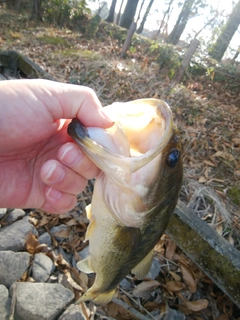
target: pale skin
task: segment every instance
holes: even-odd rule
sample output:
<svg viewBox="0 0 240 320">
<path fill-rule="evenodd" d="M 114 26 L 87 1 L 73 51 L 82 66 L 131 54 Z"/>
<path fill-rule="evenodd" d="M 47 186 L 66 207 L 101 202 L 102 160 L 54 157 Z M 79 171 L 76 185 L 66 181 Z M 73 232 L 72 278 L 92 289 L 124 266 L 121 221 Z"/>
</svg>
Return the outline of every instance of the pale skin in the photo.
<svg viewBox="0 0 240 320">
<path fill-rule="evenodd" d="M 7 81 L 0 81 L 0 202 L 0 208 L 39 208 L 48 212 L 61 214 L 71 210 L 76 204 L 76 195 L 83 191 L 89 179 L 96 177 L 99 172 L 98 168 L 83 154 L 79 148 L 67 134 L 67 126 L 71 118 L 77 117 L 85 126 L 93 126 L 105 128 L 112 126 L 112 120 L 106 116 L 95 93 L 90 88 L 43 80 L 11 80 Z"/>
</svg>

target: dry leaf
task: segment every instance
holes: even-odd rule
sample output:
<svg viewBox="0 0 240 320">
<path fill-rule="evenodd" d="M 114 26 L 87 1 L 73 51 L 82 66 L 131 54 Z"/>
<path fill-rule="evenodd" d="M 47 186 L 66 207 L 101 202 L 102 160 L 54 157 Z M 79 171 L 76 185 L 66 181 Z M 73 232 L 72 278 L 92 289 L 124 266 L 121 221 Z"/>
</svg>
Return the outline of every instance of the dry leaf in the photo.
<svg viewBox="0 0 240 320">
<path fill-rule="evenodd" d="M 173 260 L 173 255 L 174 257 L 175 253 L 177 247 L 175 242 L 169 238 L 167 238 L 167 246 L 165 255 L 167 259 L 172 260 Z"/>
<path fill-rule="evenodd" d="M 203 183 L 207 182 L 207 179 L 203 176 L 201 176 L 198 180 L 199 183 Z"/>
<path fill-rule="evenodd" d="M 183 282 L 175 281 L 170 281 L 168 282 L 164 285 L 163 286 L 170 292 L 175 292 L 180 291 L 186 287 L 186 286 Z"/>
<path fill-rule="evenodd" d="M 64 238 L 68 238 L 70 233 L 70 229 L 65 229 L 61 230 L 57 232 L 54 233 L 54 236 L 57 237 Z"/>
<path fill-rule="evenodd" d="M 175 272 L 169 271 L 169 272 L 175 281 L 179 281 L 180 282 L 181 281 L 181 277 L 177 274 Z"/>
<path fill-rule="evenodd" d="M 32 234 L 34 233 L 29 233 L 26 237 L 26 243 L 25 245 L 27 250 L 30 254 L 34 254 L 35 252 L 36 247 L 40 246 L 39 245 L 39 243 L 35 235 Z"/>
<path fill-rule="evenodd" d="M 203 160 L 204 164 L 208 165 L 212 167 L 216 167 L 216 164 L 211 161 L 207 160 Z"/>
<path fill-rule="evenodd" d="M 234 145 L 239 146 L 240 146 L 240 138 L 236 137 L 237 138 L 233 138 L 232 141 L 234 144 Z"/>
<path fill-rule="evenodd" d="M 208 304 L 208 300 L 204 299 L 199 299 L 201 300 L 193 301 L 184 301 L 184 305 L 190 310 L 196 312 L 201 310 L 207 308 Z"/>
<path fill-rule="evenodd" d="M 190 291 L 190 292 L 195 293 L 196 291 L 196 282 L 193 277 L 192 274 L 192 273 L 189 268 L 185 265 L 184 264 L 180 264 L 180 267 L 182 272 L 183 278 L 186 283 L 187 284 Z"/>
<path fill-rule="evenodd" d="M 154 280 L 149 280 L 151 281 L 144 281 L 138 285 L 133 289 L 133 294 L 135 297 L 139 297 L 143 296 L 145 292 L 153 291 L 155 289 L 160 286 L 160 283 L 158 281 Z"/>
</svg>

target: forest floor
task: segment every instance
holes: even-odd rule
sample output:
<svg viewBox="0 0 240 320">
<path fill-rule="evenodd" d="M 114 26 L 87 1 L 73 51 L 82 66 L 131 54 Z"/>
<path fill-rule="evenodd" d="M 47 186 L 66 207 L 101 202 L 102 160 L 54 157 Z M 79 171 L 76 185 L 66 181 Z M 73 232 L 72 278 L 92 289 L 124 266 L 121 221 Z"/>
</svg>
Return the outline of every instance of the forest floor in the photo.
<svg viewBox="0 0 240 320">
<path fill-rule="evenodd" d="M 227 72 L 221 76 L 226 81 L 215 81 L 206 74 L 196 75 L 187 75 L 182 85 L 173 85 L 169 77 L 167 67 L 160 70 L 154 56 L 147 53 L 148 41 L 139 42 L 124 60 L 119 57 L 123 40 L 113 36 L 115 28 L 103 24 L 93 39 L 88 40 L 81 33 L 65 28 L 61 29 L 50 26 L 45 23 L 30 21 L 27 17 L 3 11 L 0 22 L 0 44 L 2 50 L 17 50 L 31 59 L 59 81 L 89 86 L 95 90 L 103 105 L 108 105 L 115 101 L 127 101 L 142 98 L 152 97 L 164 100 L 172 107 L 176 125 L 180 128 L 184 151 L 184 182 L 181 194 L 182 201 L 215 229 L 221 235 L 234 246 L 240 250 L 240 147 L 240 77 Z M 159 303 L 159 297 L 151 300 L 147 298 L 141 300 L 142 306 L 149 312 L 159 308 L 163 311 L 169 306 L 185 314 L 188 319 L 203 319 L 226 320 L 240 319 L 240 312 L 234 305 L 180 250 L 170 239 L 164 236 L 157 247 L 156 252 L 161 264 L 162 297 Z M 127 310 L 113 303 L 106 307 L 98 309 L 98 313 L 117 319 L 132 319 Z M 122 293 L 123 300 L 131 305 L 133 304 L 131 295 Z M 49 217 L 46 223 L 55 225 L 57 220 Z M 184 273 L 179 263 L 180 259 L 186 267 Z M 59 218 L 62 223 L 68 220 Z M 89 197 L 90 190 L 84 197 Z M 139 303 L 135 301 L 135 307 Z"/>
</svg>

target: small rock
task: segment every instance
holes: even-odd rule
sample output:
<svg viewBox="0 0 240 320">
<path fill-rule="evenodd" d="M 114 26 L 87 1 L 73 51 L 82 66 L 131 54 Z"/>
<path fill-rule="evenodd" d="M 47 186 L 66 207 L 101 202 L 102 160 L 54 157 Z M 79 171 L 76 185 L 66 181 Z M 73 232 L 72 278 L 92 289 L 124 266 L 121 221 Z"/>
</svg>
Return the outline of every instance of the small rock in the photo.
<svg viewBox="0 0 240 320">
<path fill-rule="evenodd" d="M 67 253 L 63 248 L 59 247 L 58 251 L 59 255 L 60 253 L 64 259 L 70 264 L 72 263 L 72 257 L 73 257 L 72 253 Z"/>
<path fill-rule="evenodd" d="M 29 253 L 25 252 L 16 252 L 18 253 L 11 251 L 0 251 L 0 284 L 4 284 L 7 287 L 11 287 L 12 283 L 20 279 L 21 277 L 27 269 L 29 265 L 31 256 Z"/>
<path fill-rule="evenodd" d="M 65 307 L 74 299 L 74 294 L 70 290 L 65 288 L 59 284 L 45 283 L 41 283 L 19 282 L 20 283 L 15 283 L 16 287 L 16 291 L 15 292 L 17 300 L 15 310 L 15 317 L 20 319 L 43 320 L 52 320 L 57 318 L 61 312 L 63 312 Z M 14 286 L 12 286 L 10 290 L 10 294 L 13 295 Z"/>
<path fill-rule="evenodd" d="M 38 234 L 36 229 L 35 228 L 29 221 L 27 217 L 24 217 L 24 218 L 18 221 L 17 221 L 9 226 L 3 227 L 0 231 L 0 250 L 6 250 L 19 251 L 23 250 L 26 242 L 26 237 L 30 232 L 36 235 Z"/>
<path fill-rule="evenodd" d="M 84 249 L 77 253 L 82 257 L 80 258 L 84 259 L 89 256 L 89 246 L 86 246 Z"/>
<path fill-rule="evenodd" d="M 0 285 L 0 320 L 8 320 L 9 318 L 10 311 L 11 305 L 11 298 L 10 300 L 8 290 L 4 285 Z"/>
<path fill-rule="evenodd" d="M 50 248 L 52 248 L 52 241 L 51 237 L 48 232 L 44 232 L 41 236 L 38 237 L 38 240 L 40 244 L 45 244 Z"/>
<path fill-rule="evenodd" d="M 44 282 L 48 279 L 54 268 L 54 266 L 53 262 L 49 257 L 42 253 L 37 253 L 39 254 L 35 254 L 33 262 L 32 275 L 35 281 L 40 282 Z"/>
<path fill-rule="evenodd" d="M 157 320 L 185 320 L 186 318 L 186 316 L 182 313 L 174 309 L 167 307 L 167 311 L 164 313 L 160 313 L 162 312 L 158 310 L 151 312 L 151 316 L 147 316 L 147 318 L 151 319 L 153 318 Z"/>
<path fill-rule="evenodd" d="M 129 290 L 133 289 L 133 287 L 132 283 L 125 278 L 120 282 L 120 284 L 121 288 L 126 291 L 131 291 Z"/>
<path fill-rule="evenodd" d="M 70 307 L 66 309 L 66 311 L 57 319 L 60 320 L 86 320 L 90 318 L 85 316 L 83 311 L 82 310 L 81 305 L 71 305 Z"/>
<path fill-rule="evenodd" d="M 0 219 L 2 219 L 2 217 L 6 214 L 7 210 L 7 208 L 0 208 Z"/>
<path fill-rule="evenodd" d="M 56 226 L 51 228 L 51 232 L 54 236 L 57 241 L 61 241 L 67 238 L 68 238 L 68 233 L 69 227 L 63 224 L 62 224 L 58 226 Z"/>
<path fill-rule="evenodd" d="M 146 277 L 147 278 L 149 278 L 153 280 L 156 279 L 160 272 L 161 266 L 160 268 L 160 264 L 157 258 L 153 258 L 152 264 L 149 272 Z"/>
<path fill-rule="evenodd" d="M 19 219 L 24 217 L 26 213 L 25 212 L 24 210 L 20 209 L 13 209 L 13 210 L 9 212 L 9 213 L 5 215 L 2 221 L 9 224 Z"/>
<path fill-rule="evenodd" d="M 186 318 L 186 316 L 182 313 L 181 312 L 174 309 L 168 308 L 168 312 L 164 315 L 163 320 L 185 320 Z"/>
</svg>

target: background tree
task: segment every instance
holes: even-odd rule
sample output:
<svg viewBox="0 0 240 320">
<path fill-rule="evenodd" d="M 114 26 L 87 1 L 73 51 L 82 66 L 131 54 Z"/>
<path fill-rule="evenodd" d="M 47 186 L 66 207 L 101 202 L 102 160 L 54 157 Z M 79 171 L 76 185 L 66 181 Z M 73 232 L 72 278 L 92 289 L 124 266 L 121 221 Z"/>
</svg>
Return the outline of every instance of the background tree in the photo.
<svg viewBox="0 0 240 320">
<path fill-rule="evenodd" d="M 137 33 L 140 33 L 138 34 L 142 33 L 143 29 L 144 29 L 144 25 L 151 9 L 152 5 L 154 1 L 155 0 L 150 0 L 150 1 L 145 12 L 139 27 L 137 30 Z"/>
<path fill-rule="evenodd" d="M 124 1 L 125 0 L 122 0 L 120 6 L 116 21 L 117 26 L 118 25 L 120 20 L 122 8 Z"/>
<path fill-rule="evenodd" d="M 219 62 L 222 58 L 233 36 L 237 30 L 239 25 L 240 25 L 240 1 L 239 1 L 234 8 L 226 24 L 223 28 L 222 31 L 219 36 L 212 48 L 212 49 L 209 53 L 209 54 L 212 58 L 218 60 Z"/>
<path fill-rule="evenodd" d="M 124 28 L 129 29 L 130 26 L 132 22 L 133 22 L 137 7 L 139 0 L 128 0 L 125 8 L 120 22 L 120 26 Z"/>
<path fill-rule="evenodd" d="M 110 23 L 114 22 L 115 7 L 116 7 L 117 0 L 112 0 L 112 1 L 108 17 L 107 17 L 106 21 Z"/>
<path fill-rule="evenodd" d="M 176 23 L 172 31 L 168 37 L 166 42 L 171 44 L 176 45 L 178 42 L 185 28 L 191 14 L 193 5 L 196 0 L 185 0 L 184 4 L 181 11 L 179 15 Z"/>
<path fill-rule="evenodd" d="M 31 17 L 32 19 L 36 19 L 41 21 L 42 19 L 43 11 L 42 6 L 42 2 L 44 1 L 40 0 L 33 0 L 32 3 L 32 13 Z"/>
<path fill-rule="evenodd" d="M 175 0 L 170 0 L 168 4 L 168 6 L 166 10 L 165 9 L 164 14 L 158 30 L 155 36 L 155 38 L 156 40 L 160 33 L 162 33 L 167 34 L 167 30 L 168 20 L 169 20 L 172 9 L 172 5 L 174 1 Z"/>
</svg>

